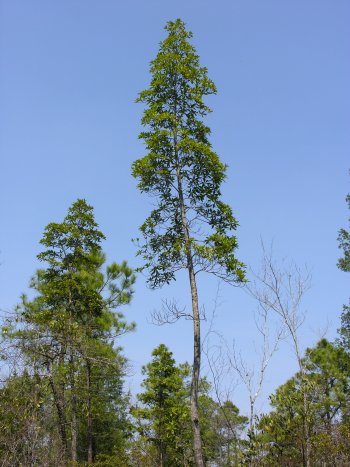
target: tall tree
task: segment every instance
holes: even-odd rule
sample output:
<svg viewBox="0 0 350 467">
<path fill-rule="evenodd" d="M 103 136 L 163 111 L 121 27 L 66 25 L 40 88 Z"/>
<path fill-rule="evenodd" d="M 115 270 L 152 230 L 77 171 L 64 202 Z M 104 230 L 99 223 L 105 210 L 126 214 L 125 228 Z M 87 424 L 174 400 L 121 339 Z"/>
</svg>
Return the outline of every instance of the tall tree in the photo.
<svg viewBox="0 0 350 467">
<path fill-rule="evenodd" d="M 93 208 L 80 198 L 71 206 L 63 222 L 49 224 L 46 228 L 41 243 L 46 249 L 37 256 L 47 267 L 38 271 L 32 280 L 31 285 L 37 295 L 30 301 L 24 296 L 17 312 L 16 322 L 7 331 L 6 336 L 15 341 L 29 368 L 41 374 L 50 387 L 57 414 L 58 426 L 65 458 L 77 461 L 79 450 L 78 441 L 81 437 L 78 432 L 78 425 L 81 433 L 85 433 L 85 456 L 90 464 L 93 460 L 96 443 L 94 424 L 97 419 L 95 408 L 99 397 L 106 394 L 105 387 L 111 388 L 113 384 L 105 384 L 112 373 L 119 376 L 119 388 L 125 361 L 114 346 L 115 337 L 133 328 L 127 324 L 119 310 L 120 305 L 130 302 L 135 277 L 125 262 L 120 265 L 116 263 L 104 267 L 105 257 L 99 244 L 104 237 L 94 219 Z M 78 394 L 84 396 L 84 407 L 79 411 Z M 111 406 L 116 403 L 111 396 Z"/>
<path fill-rule="evenodd" d="M 341 327 L 338 329 L 339 337 L 337 341 L 338 346 L 346 352 L 348 359 L 348 379 L 350 382 L 350 304 L 348 305 L 343 305 L 343 311 L 341 315 Z M 338 268 L 345 272 L 350 272 L 350 229 L 340 228 L 338 235 L 339 248 L 343 251 L 343 256 L 339 259 L 337 264 Z M 349 428 L 350 424 L 350 402 L 348 399 L 348 402 L 343 410 L 343 420 Z M 346 200 L 350 210 L 350 194 L 347 194 Z M 350 218 L 349 220 L 349 228 L 350 226 Z"/>
<path fill-rule="evenodd" d="M 138 186 L 141 191 L 150 195 L 158 203 L 140 229 L 145 243 L 141 243 L 139 253 L 144 259 L 149 272 L 148 283 L 154 289 L 175 280 L 175 273 L 181 269 L 187 269 L 191 293 L 194 346 L 191 399 L 191 415 L 196 466 L 204 466 L 199 423 L 198 394 L 201 354 L 199 301 L 197 287 L 197 275 L 201 272 L 209 272 L 231 283 L 239 283 L 245 280 L 244 265 L 235 258 L 237 242 L 234 232 L 238 226 L 230 207 L 222 202 L 220 188 L 225 178 L 226 167 L 213 150 L 208 139 L 211 130 L 203 123 L 203 118 L 210 110 L 203 100 L 204 96 L 216 93 L 216 87 L 207 75 L 207 69 L 201 66 L 195 48 L 188 42 L 192 35 L 185 27 L 184 23 L 179 19 L 174 22 L 168 22 L 165 28 L 168 33 L 150 67 L 152 76 L 150 87 L 139 94 L 138 101 L 147 105 L 141 122 L 147 129 L 139 135 L 144 140 L 148 152 L 146 156 L 134 162 L 132 173 L 139 181 Z M 175 318 L 181 314 L 175 311 Z"/>
<path fill-rule="evenodd" d="M 304 406 L 301 416 L 303 420 L 303 434 L 302 438 L 303 448 L 303 467 L 311 467 L 311 441 L 307 416 L 308 412 L 308 394 L 309 388 L 306 376 L 306 369 L 301 346 L 300 333 L 300 326 L 304 323 L 305 315 L 301 308 L 302 301 L 306 292 L 310 288 L 311 278 L 307 268 L 304 272 L 293 262 L 286 265 L 282 262 L 280 265 L 275 261 L 272 250 L 266 251 L 263 244 L 263 254 L 261 268 L 259 272 L 254 274 L 255 278 L 248 287 L 249 292 L 258 302 L 260 307 L 268 313 L 273 312 L 280 318 L 283 327 L 291 339 L 299 369 L 301 386 L 300 387 L 300 392 L 303 396 L 303 402 Z"/>
<path fill-rule="evenodd" d="M 343 252 L 343 257 L 339 258 L 337 265 L 339 269 L 345 272 L 350 272 L 350 231 L 343 228 L 339 229 L 338 237 L 339 247 Z M 341 326 L 339 330 L 340 337 L 339 341 L 342 346 L 350 353 L 350 305 L 343 305 L 343 311 L 341 317 Z M 347 194 L 346 200 L 350 210 L 350 194 Z"/>
</svg>

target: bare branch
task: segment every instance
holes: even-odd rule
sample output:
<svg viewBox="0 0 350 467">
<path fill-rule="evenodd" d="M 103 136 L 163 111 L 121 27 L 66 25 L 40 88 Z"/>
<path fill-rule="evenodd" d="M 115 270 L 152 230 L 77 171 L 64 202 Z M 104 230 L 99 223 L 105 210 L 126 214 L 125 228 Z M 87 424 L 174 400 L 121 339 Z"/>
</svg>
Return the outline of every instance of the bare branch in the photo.
<svg viewBox="0 0 350 467">
<path fill-rule="evenodd" d="M 151 314 L 151 323 L 160 326 L 167 324 L 172 324 L 178 321 L 179 319 L 184 318 L 188 320 L 193 320 L 192 314 L 186 312 L 186 307 L 179 307 L 178 303 L 175 299 L 171 300 L 165 299 L 162 302 L 162 306 L 160 310 L 154 310 Z"/>
</svg>

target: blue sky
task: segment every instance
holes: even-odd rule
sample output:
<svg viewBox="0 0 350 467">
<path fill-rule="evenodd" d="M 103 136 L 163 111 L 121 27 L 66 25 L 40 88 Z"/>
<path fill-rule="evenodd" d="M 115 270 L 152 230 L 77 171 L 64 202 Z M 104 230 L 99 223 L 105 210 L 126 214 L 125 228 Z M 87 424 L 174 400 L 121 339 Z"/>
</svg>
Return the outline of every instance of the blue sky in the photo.
<svg viewBox="0 0 350 467">
<path fill-rule="evenodd" d="M 114 0 L 0 1 L 0 149 L 1 153 L 0 216 L 2 223 L 0 234 L 0 306 L 10 310 L 28 288 L 29 278 L 38 266 L 39 241 L 46 223 L 62 220 L 70 204 L 81 196 L 95 207 L 96 218 L 107 238 L 104 247 L 110 261 L 127 259 L 131 265 L 139 265 L 131 240 L 150 210 L 150 202 L 138 192 L 130 173 L 131 163 L 146 152 L 138 138 L 143 107 L 134 103 L 137 93 L 149 84 L 148 63 L 156 54 L 166 21 L 181 17 L 194 35 L 193 42 L 219 93 L 208 100 L 214 111 L 206 121 L 212 130 L 212 143 L 222 160 L 229 165 L 228 178 L 223 190 L 224 198 L 231 205 L 238 220 L 239 258 L 250 265 L 258 265 L 261 237 L 268 243 L 274 240 L 276 256 L 292 258 L 300 265 L 307 264 L 314 276 L 304 306 L 308 313 L 301 335 L 303 346 L 312 345 L 327 326 L 329 339 L 335 336 L 343 303 L 348 302 L 349 278 L 335 267 L 339 252 L 336 239 L 339 228 L 347 225 L 348 212 L 344 198 L 349 191 L 350 107 L 350 3 L 346 0 L 227 1 L 187 0 L 170 1 L 136 0 L 127 2 Z M 149 312 L 160 307 L 162 298 L 175 297 L 188 306 L 187 283 L 180 277 L 177 283 L 156 292 L 149 291 L 141 276 L 137 282 L 134 302 L 125 312 L 128 319 L 137 321 L 137 331 L 120 342 L 132 363 L 134 375 L 129 384 L 138 388 L 140 366 L 149 360 L 152 349 L 162 342 L 170 346 L 179 361 L 192 360 L 191 326 L 189 322 L 158 328 L 149 323 Z M 229 340 L 234 339 L 248 362 L 255 359 L 253 342 L 257 342 L 252 315 L 255 305 L 241 290 L 222 286 L 215 326 Z M 284 341 L 270 368 L 264 392 L 269 393 L 294 372 L 295 366 L 290 345 Z M 218 283 L 207 278 L 201 278 L 200 296 L 209 311 L 213 306 Z M 246 402 L 244 389 L 239 385 L 234 394 L 235 401 L 244 409 Z"/>
</svg>

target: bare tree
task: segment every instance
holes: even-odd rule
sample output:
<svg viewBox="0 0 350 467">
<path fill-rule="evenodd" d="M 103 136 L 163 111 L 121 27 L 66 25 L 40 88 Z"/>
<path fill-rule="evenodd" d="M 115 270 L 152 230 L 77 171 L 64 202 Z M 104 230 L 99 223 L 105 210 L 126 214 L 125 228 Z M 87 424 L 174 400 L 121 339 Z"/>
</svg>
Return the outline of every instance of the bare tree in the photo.
<svg viewBox="0 0 350 467">
<path fill-rule="evenodd" d="M 249 398 L 249 417 L 248 434 L 254 433 L 254 423 L 256 416 L 256 402 L 261 394 L 267 368 L 270 361 L 273 355 L 277 350 L 280 340 L 286 336 L 285 327 L 279 323 L 272 323 L 272 314 L 260 306 L 256 310 L 254 314 L 254 320 L 261 339 L 260 345 L 257 347 L 256 352 L 258 356 L 258 364 L 252 367 L 247 364 L 243 357 L 241 352 L 238 352 L 234 342 L 231 346 L 224 337 L 220 333 L 215 330 L 214 321 L 216 309 L 219 298 L 219 288 L 217 294 L 214 304 L 214 309 L 210 323 L 208 332 L 203 342 L 206 343 L 203 352 L 206 357 L 211 376 L 212 384 L 215 396 L 220 406 L 222 413 L 233 436 L 236 437 L 237 433 L 236 427 L 231 425 L 229 418 L 225 411 L 225 401 L 232 399 L 235 390 L 239 382 L 243 383 L 247 390 Z"/>
<path fill-rule="evenodd" d="M 258 365 L 249 366 L 242 356 L 241 352 L 237 352 L 236 348 L 234 343 L 227 353 L 229 368 L 235 372 L 246 388 L 249 396 L 249 432 L 254 433 L 254 421 L 256 417 L 256 403 L 262 391 L 267 369 L 272 357 L 277 350 L 280 342 L 285 336 L 285 328 L 283 324 L 277 328 L 271 337 L 271 325 L 269 322 L 269 310 L 260 306 L 254 315 L 256 327 L 260 335 L 261 341 L 260 347 L 257 351 L 258 359 Z"/>
<path fill-rule="evenodd" d="M 254 429 L 254 421 L 256 417 L 256 403 L 262 391 L 264 380 L 269 363 L 274 353 L 277 351 L 279 342 L 286 336 L 285 328 L 282 324 L 272 333 L 272 324 L 269 320 L 270 316 L 265 308 L 259 307 L 254 314 L 254 318 L 257 329 L 261 337 L 261 343 L 259 349 L 257 349 L 258 361 L 258 365 L 250 366 L 243 357 L 241 352 L 237 351 L 235 343 L 230 346 L 222 335 L 214 331 L 211 332 L 219 339 L 219 343 L 212 345 L 208 345 L 204 352 L 207 358 L 214 390 L 217 400 L 221 406 L 221 401 L 229 399 L 238 383 L 237 380 L 233 379 L 233 375 L 237 376 L 239 381 L 246 387 L 249 399 L 249 433 L 253 433 Z M 230 385 L 224 389 L 225 381 L 229 381 Z"/>
<path fill-rule="evenodd" d="M 310 437 L 307 415 L 307 390 L 305 370 L 302 354 L 300 341 L 299 330 L 305 319 L 305 312 L 301 307 L 303 298 L 311 285 L 311 275 L 307 268 L 303 269 L 297 266 L 294 262 L 288 263 L 283 262 L 279 265 L 274 259 L 272 246 L 268 252 L 262 243 L 263 254 L 261 268 L 258 272 L 253 272 L 254 279 L 247 287 L 248 291 L 258 302 L 262 310 L 267 313 L 271 310 L 277 314 L 291 339 L 298 365 L 301 378 L 305 383 L 302 389 L 303 393 L 303 435 L 304 439 L 303 452 L 303 463 L 304 467 L 310 467 L 310 456 L 311 452 Z"/>
</svg>

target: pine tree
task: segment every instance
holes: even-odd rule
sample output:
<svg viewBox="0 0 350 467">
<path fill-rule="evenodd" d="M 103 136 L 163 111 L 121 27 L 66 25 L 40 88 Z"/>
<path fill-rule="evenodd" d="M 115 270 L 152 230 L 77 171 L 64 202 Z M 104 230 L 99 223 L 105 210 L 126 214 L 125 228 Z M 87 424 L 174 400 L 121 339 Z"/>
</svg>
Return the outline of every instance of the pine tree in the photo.
<svg viewBox="0 0 350 467">
<path fill-rule="evenodd" d="M 143 438 L 154 446 L 157 452 L 157 466 L 183 466 L 186 455 L 187 438 L 185 434 L 188 428 L 189 410 L 187 403 L 187 392 L 183 381 L 188 371 L 176 366 L 172 354 L 165 345 L 161 343 L 152 353 L 153 360 L 143 368 L 143 373 L 146 377 L 142 384 L 145 391 L 137 396 L 142 405 L 133 409 L 133 414 L 138 423 L 138 431 Z"/>
<path fill-rule="evenodd" d="M 115 397 L 120 400 L 120 387 L 125 361 L 120 352 L 114 345 L 115 339 L 121 334 L 133 329 L 133 325 L 128 325 L 119 310 L 120 306 L 130 302 L 135 276 L 125 262 L 104 267 L 105 259 L 100 244 L 104 237 L 94 219 L 93 208 L 80 198 L 71 206 L 63 222 L 50 224 L 46 227 L 41 243 L 46 248 L 37 256 L 47 267 L 38 271 L 30 283 L 37 296 L 30 300 L 24 295 L 18 308 L 16 320 L 7 330 L 7 338 L 14 340 L 28 367 L 43 375 L 50 388 L 57 415 L 58 427 L 65 459 L 77 462 L 79 454 L 91 464 L 96 450 L 96 441 L 94 425 L 98 417 L 95 407 L 99 404 L 99 398 L 109 396 L 111 406 L 119 404 Z M 113 389 L 115 377 L 119 391 Z M 77 400 L 83 396 L 83 405 Z"/>
<path fill-rule="evenodd" d="M 339 248 L 343 250 L 343 257 L 339 258 L 337 265 L 339 269 L 345 272 L 350 272 L 350 232 L 344 228 L 340 228 L 338 235 Z M 339 342 L 348 353 L 350 353 L 350 305 L 343 305 L 343 311 L 341 317 L 341 326 L 338 331 L 340 335 Z M 346 200 L 350 210 L 350 194 L 347 194 Z"/>
<path fill-rule="evenodd" d="M 336 347 L 325 339 L 321 339 L 314 348 L 307 349 L 303 361 L 305 372 L 304 376 L 299 372 L 276 390 L 275 394 L 270 396 L 270 402 L 273 409 L 270 414 L 261 417 L 257 427 L 260 432 L 254 439 L 257 449 L 257 465 L 286 465 L 295 466 L 306 465 L 306 446 L 304 432 L 304 424 L 306 420 L 311 443 L 310 465 L 341 466 L 349 464 L 349 448 L 344 449 L 343 444 L 349 436 L 349 430 L 341 421 L 342 413 L 346 407 L 348 396 L 348 379 L 347 368 L 348 362 L 344 351 Z M 305 406 L 304 399 L 305 392 L 307 397 Z"/>
<path fill-rule="evenodd" d="M 344 256 L 338 260 L 338 267 L 345 272 L 350 272 L 350 232 L 345 229 L 346 228 L 341 228 L 339 231 L 338 236 L 339 248 L 343 250 L 343 252 Z M 350 194 L 348 194 L 346 198 L 346 200 L 348 204 L 349 210 L 350 208 Z M 350 218 L 349 221 L 350 223 Z"/>
<path fill-rule="evenodd" d="M 175 273 L 181 269 L 187 270 L 191 290 L 192 316 L 194 331 L 194 351 L 191 399 L 191 414 L 196 465 L 203 466 L 198 406 L 198 386 L 201 356 L 199 303 L 197 287 L 197 275 L 201 272 L 208 272 L 230 283 L 240 283 L 245 281 L 244 265 L 235 258 L 237 242 L 234 232 L 238 225 L 230 207 L 222 202 L 220 187 L 225 178 L 226 167 L 212 149 L 209 139 L 210 129 L 203 123 L 203 118 L 210 110 L 203 100 L 205 96 L 216 93 L 216 87 L 208 77 L 206 68 L 200 66 L 199 57 L 189 40 L 193 35 L 186 30 L 184 23 L 179 19 L 174 22 L 168 22 L 165 28 L 169 35 L 160 45 L 159 53 L 151 63 L 150 70 L 152 77 L 149 89 L 141 92 L 137 101 L 145 104 L 146 108 L 141 123 L 147 128 L 139 136 L 144 140 L 148 152 L 146 156 L 134 162 L 132 174 L 139 180 L 138 186 L 141 191 L 150 195 L 157 205 L 140 229 L 144 238 L 139 251 L 149 271 L 148 284 L 155 289 L 175 279 Z"/>
</svg>

